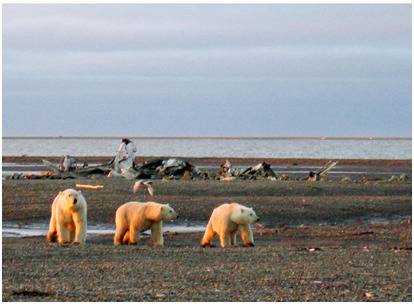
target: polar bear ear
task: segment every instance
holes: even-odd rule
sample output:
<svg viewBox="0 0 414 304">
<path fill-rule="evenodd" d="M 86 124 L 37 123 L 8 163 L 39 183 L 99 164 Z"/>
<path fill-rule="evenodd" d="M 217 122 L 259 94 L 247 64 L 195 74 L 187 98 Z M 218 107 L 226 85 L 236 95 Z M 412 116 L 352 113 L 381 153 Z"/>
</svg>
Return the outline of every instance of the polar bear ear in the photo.
<svg viewBox="0 0 414 304">
<path fill-rule="evenodd" d="M 241 209 L 241 213 L 245 212 L 244 211 L 244 209 Z"/>
<path fill-rule="evenodd" d="M 81 190 L 78 190 L 77 192 L 78 194 L 82 194 Z"/>
</svg>

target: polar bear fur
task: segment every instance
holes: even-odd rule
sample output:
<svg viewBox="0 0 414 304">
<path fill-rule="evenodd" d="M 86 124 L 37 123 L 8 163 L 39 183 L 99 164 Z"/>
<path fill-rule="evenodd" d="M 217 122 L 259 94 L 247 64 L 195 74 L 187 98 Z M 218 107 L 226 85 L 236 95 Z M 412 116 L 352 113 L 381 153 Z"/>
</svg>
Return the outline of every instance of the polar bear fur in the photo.
<svg viewBox="0 0 414 304">
<path fill-rule="evenodd" d="M 57 195 L 53 202 L 51 210 L 51 216 L 49 228 L 47 235 L 47 240 L 50 242 L 59 242 L 60 244 L 71 243 L 78 243 L 82 244 L 86 242 L 87 226 L 87 203 L 81 192 L 73 189 L 66 189 Z"/>
<path fill-rule="evenodd" d="M 121 245 L 125 244 L 136 245 L 140 236 L 140 232 L 151 229 L 151 234 L 154 245 L 163 246 L 164 244 L 162 229 L 162 221 L 172 221 L 178 217 L 178 216 L 174 209 L 167 204 L 161 204 L 153 202 L 139 203 L 141 202 L 128 202 L 119 207 L 116 212 L 115 225 L 116 223 L 116 230 L 114 238 L 114 245 Z"/>
<path fill-rule="evenodd" d="M 253 235 L 251 230 L 250 225 L 260 220 L 252 209 L 236 203 L 230 203 L 221 205 L 213 210 L 212 214 L 209 221 L 203 238 L 201 244 L 204 247 L 211 246 L 211 240 L 217 235 L 219 236 L 221 247 L 227 247 L 232 245 L 236 245 L 236 234 L 238 230 L 244 246 L 249 247 L 254 245 Z"/>
</svg>

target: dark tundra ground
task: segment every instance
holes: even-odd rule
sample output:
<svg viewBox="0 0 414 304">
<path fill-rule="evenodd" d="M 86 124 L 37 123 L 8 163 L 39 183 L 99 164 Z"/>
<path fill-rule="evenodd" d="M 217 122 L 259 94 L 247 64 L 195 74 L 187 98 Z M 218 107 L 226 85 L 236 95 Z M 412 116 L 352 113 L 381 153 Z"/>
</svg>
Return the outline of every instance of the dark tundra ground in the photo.
<svg viewBox="0 0 414 304">
<path fill-rule="evenodd" d="M 337 180 L 312 183 L 301 181 L 236 181 L 232 182 L 208 181 L 155 181 L 156 201 L 170 203 L 180 215 L 180 224 L 206 224 L 213 208 L 222 203 L 233 201 L 253 207 L 262 220 L 263 227 L 255 226 L 254 234 L 256 246 L 252 248 L 200 248 L 199 243 L 203 233 L 166 233 L 164 248 L 154 248 L 147 237 L 137 246 L 113 247 L 112 235 L 90 236 L 85 246 L 61 246 L 47 243 L 44 237 L 3 238 L 3 301 L 366 301 L 412 301 L 411 207 L 411 182 L 368 181 L 363 183 L 343 182 Z M 88 206 L 88 219 L 90 223 L 114 223 L 114 211 L 124 202 L 143 199 L 143 195 L 133 195 L 131 191 L 132 181 L 121 179 L 98 178 L 70 180 L 3 180 L 3 221 L 21 224 L 48 222 L 51 203 L 57 193 L 78 183 L 103 184 L 105 189 L 97 191 L 83 190 Z"/>
</svg>

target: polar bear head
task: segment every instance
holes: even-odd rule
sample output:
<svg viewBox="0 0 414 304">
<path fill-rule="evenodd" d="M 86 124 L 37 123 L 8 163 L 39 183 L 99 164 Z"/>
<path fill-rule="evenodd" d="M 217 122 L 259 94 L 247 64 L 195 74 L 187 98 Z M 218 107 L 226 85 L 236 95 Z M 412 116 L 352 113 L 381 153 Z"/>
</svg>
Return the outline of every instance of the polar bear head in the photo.
<svg viewBox="0 0 414 304">
<path fill-rule="evenodd" d="M 253 209 L 240 205 L 232 211 L 231 220 L 235 223 L 240 225 L 251 224 L 252 224 L 260 220 Z"/>
<path fill-rule="evenodd" d="M 163 204 L 152 202 L 147 202 L 146 205 L 145 215 L 148 220 L 159 222 L 157 221 L 172 221 L 179 217 L 178 216 L 174 209 L 172 208 L 167 204 Z"/>
<path fill-rule="evenodd" d="M 162 204 L 161 209 L 161 216 L 162 220 L 167 221 L 172 221 L 178 218 L 178 214 L 176 212 L 173 208 L 168 205 L 170 204 Z"/>
<path fill-rule="evenodd" d="M 85 199 L 82 194 L 81 191 L 77 191 L 73 189 L 67 189 L 62 192 L 60 192 L 60 199 L 62 199 L 66 208 L 68 209 L 77 210 L 84 207 L 86 203 Z"/>
</svg>

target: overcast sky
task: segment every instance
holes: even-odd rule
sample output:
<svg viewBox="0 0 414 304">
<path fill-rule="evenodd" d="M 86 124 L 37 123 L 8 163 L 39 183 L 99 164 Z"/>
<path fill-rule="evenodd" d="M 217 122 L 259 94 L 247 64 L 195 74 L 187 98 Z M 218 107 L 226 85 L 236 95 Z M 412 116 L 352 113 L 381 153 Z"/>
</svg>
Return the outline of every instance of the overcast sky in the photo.
<svg viewBox="0 0 414 304">
<path fill-rule="evenodd" d="M 3 136 L 29 136 L 54 135 L 71 136 L 185 136 L 411 136 L 411 5 L 189 5 L 7 5 L 3 7 Z"/>
</svg>

